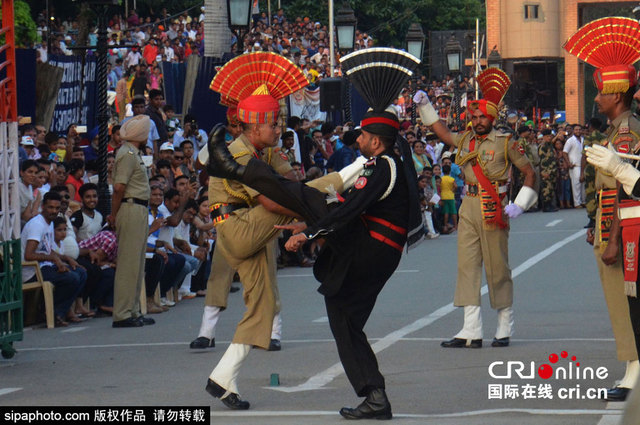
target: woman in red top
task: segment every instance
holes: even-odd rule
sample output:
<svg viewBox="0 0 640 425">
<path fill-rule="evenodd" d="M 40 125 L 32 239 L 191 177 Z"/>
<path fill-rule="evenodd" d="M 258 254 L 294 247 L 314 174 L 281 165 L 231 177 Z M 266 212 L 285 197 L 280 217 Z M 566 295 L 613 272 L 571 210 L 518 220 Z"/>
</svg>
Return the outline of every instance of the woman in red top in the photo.
<svg viewBox="0 0 640 425">
<path fill-rule="evenodd" d="M 83 178 L 85 170 L 85 165 L 83 160 L 77 159 L 72 159 L 69 164 L 69 174 L 65 183 L 69 191 L 70 198 L 78 202 L 82 202 L 79 194 L 79 189 L 83 184 Z"/>
</svg>

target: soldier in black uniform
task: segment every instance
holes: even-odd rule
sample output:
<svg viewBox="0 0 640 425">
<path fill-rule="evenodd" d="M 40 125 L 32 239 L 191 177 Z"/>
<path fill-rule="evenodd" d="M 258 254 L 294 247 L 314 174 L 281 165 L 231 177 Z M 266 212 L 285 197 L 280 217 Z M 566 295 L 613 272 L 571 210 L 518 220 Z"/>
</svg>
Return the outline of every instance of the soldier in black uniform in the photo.
<svg viewBox="0 0 640 425">
<path fill-rule="evenodd" d="M 404 245 L 420 239 L 424 233 L 417 198 L 417 184 L 409 147 L 404 139 L 400 139 L 401 152 L 408 161 L 404 162 L 393 151 L 398 136 L 399 122 L 394 112 L 384 109 L 384 100 L 377 102 L 373 98 L 374 108 L 362 119 L 361 134 L 357 140 L 361 153 L 369 159 L 354 186 L 343 194 L 343 201 L 331 211 L 327 211 L 323 194 L 302 184 L 286 180 L 274 173 L 266 163 L 251 159 L 245 168 L 235 163 L 222 142 L 223 137 L 214 137 L 218 141 L 209 145 L 211 174 L 235 179 L 255 189 L 273 201 L 301 215 L 306 220 L 308 227 L 288 240 L 286 246 L 290 250 L 297 250 L 308 240 L 324 237 L 326 241 L 314 266 L 314 275 L 322 283 L 318 291 L 324 295 L 330 325 L 346 375 L 358 395 L 366 398 L 357 408 L 341 408 L 340 415 L 350 419 L 390 419 L 393 415 L 385 391 L 385 381 L 363 329 L 371 313 L 378 295 L 399 264 Z M 296 225 L 282 227 L 296 230 Z"/>
</svg>

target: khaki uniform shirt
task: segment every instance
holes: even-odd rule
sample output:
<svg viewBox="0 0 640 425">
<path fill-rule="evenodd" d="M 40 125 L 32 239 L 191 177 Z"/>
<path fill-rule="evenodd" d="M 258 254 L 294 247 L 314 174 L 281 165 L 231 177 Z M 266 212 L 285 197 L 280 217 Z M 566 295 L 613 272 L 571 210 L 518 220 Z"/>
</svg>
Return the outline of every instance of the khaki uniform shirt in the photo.
<svg viewBox="0 0 640 425">
<path fill-rule="evenodd" d="M 470 143 L 475 134 L 472 130 L 462 133 L 454 133 L 454 139 L 458 147 L 458 152 L 456 156 L 456 164 L 460 165 L 465 177 L 466 183 L 476 184 L 478 181 L 472 169 L 474 163 L 473 159 L 477 159 L 486 177 L 491 181 L 498 181 L 503 182 L 507 180 L 509 175 L 509 165 L 513 163 L 516 167 L 521 168 L 529 164 L 523 147 L 515 140 L 511 140 L 511 134 L 507 133 L 503 133 L 492 129 L 485 139 L 477 138 L 473 152 L 470 151 Z"/>
<path fill-rule="evenodd" d="M 127 141 L 125 141 L 116 154 L 113 175 L 114 184 L 125 184 L 124 198 L 135 198 L 148 201 L 150 197 L 150 190 L 146 167 L 142 159 L 139 149 L 135 146 Z"/>
<path fill-rule="evenodd" d="M 260 159 L 270 165 L 278 174 L 283 175 L 287 174 L 292 168 L 286 155 L 281 152 L 279 148 L 267 148 L 259 152 L 244 134 L 234 140 L 229 146 L 229 150 L 239 164 L 246 165 L 252 157 Z M 251 206 L 255 204 L 254 199 L 260 194 L 257 191 L 237 181 L 218 178 L 210 178 L 209 191 L 209 199 L 210 205 L 217 203 L 240 204 L 244 203 Z"/>
<path fill-rule="evenodd" d="M 623 153 L 637 153 L 640 147 L 638 141 L 640 138 L 640 120 L 632 115 L 631 111 L 626 111 L 613 120 L 606 132 L 607 140 L 602 144 L 605 146 L 612 144 L 616 151 Z M 616 189 L 616 180 L 612 175 L 596 168 L 596 182 L 595 184 L 596 190 L 605 189 Z"/>
</svg>

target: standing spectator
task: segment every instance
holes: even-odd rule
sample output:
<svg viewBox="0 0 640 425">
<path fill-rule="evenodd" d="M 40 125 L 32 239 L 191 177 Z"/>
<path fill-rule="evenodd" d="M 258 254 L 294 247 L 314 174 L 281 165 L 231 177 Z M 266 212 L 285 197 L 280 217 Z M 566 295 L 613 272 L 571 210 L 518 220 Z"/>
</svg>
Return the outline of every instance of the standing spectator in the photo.
<svg viewBox="0 0 640 425">
<path fill-rule="evenodd" d="M 126 112 L 126 106 L 130 101 L 130 96 L 127 87 L 129 76 L 129 71 L 125 71 L 122 75 L 116 84 L 116 105 L 118 116 L 119 123 L 124 119 Z"/>
<path fill-rule="evenodd" d="M 164 99 L 161 90 L 153 89 L 149 93 L 149 103 L 144 113 L 149 116 L 154 123 L 159 137 L 159 144 L 168 141 L 168 134 L 162 109 L 161 110 Z"/>
<path fill-rule="evenodd" d="M 134 67 L 138 66 L 142 57 L 142 56 L 138 50 L 138 48 L 134 46 L 131 50 L 127 55 L 125 59 L 125 68 L 129 69 L 130 67 Z"/>
<path fill-rule="evenodd" d="M 356 149 L 356 141 L 361 132 L 353 130 L 345 131 L 343 138 L 343 146 L 332 155 L 327 163 L 327 172 L 339 171 L 354 162 L 357 156 Z"/>
<path fill-rule="evenodd" d="M 85 284 L 87 276 L 85 270 L 74 260 L 70 257 L 58 254 L 54 250 L 55 241 L 53 223 L 59 213 L 61 197 L 57 192 L 51 192 L 44 195 L 42 213 L 30 220 L 25 226 L 21 234 L 23 261 L 38 261 L 44 280 L 49 281 L 55 286 L 54 297 L 54 305 L 56 326 L 68 326 L 65 318 L 75 300 L 80 294 Z M 31 282 L 35 277 L 35 267 L 23 267 L 22 272 L 23 282 Z"/>
<path fill-rule="evenodd" d="M 118 244 L 117 266 L 114 287 L 114 295 L 113 328 L 134 327 L 154 324 L 155 320 L 141 316 L 139 300 L 144 276 L 145 248 L 148 231 L 148 215 L 147 208 L 150 192 L 146 168 L 140 154 L 140 149 L 144 147 L 148 137 L 151 120 L 145 114 L 130 118 L 121 128 L 121 135 L 125 142 L 117 153 L 114 171 L 114 184 L 112 202 L 112 214 L 108 218 L 109 225 L 117 230 Z"/>
<path fill-rule="evenodd" d="M 158 48 L 156 45 L 156 39 L 151 37 L 148 44 L 146 44 L 143 50 L 143 57 L 145 61 L 148 66 L 152 66 L 155 60 L 158 53 Z"/>
<path fill-rule="evenodd" d="M 451 169 L 451 165 L 443 165 L 442 168 L 443 175 L 441 181 L 442 212 L 444 216 L 444 227 L 443 232 L 446 234 L 457 230 L 458 219 L 455 201 L 455 192 L 456 186 L 455 179 L 450 176 Z M 449 221 L 450 217 L 453 222 L 453 226 L 450 226 Z"/>
<path fill-rule="evenodd" d="M 413 156 L 412 154 L 414 166 L 417 174 L 420 174 L 425 167 L 431 167 L 431 164 L 425 152 L 425 143 L 420 140 L 416 140 L 413 145 Z"/>
<path fill-rule="evenodd" d="M 585 207 L 585 195 L 584 182 L 580 181 L 583 144 L 582 131 L 582 127 L 579 125 L 573 125 L 573 134 L 566 142 L 563 149 L 565 156 L 565 160 L 568 165 L 571 182 L 574 204 L 574 208 L 581 208 Z"/>
<path fill-rule="evenodd" d="M 130 97 L 134 98 L 135 97 L 141 96 L 144 98 L 145 93 L 150 90 L 150 85 L 147 78 L 146 66 L 144 64 L 140 64 L 139 69 L 135 75 L 130 90 Z"/>
</svg>

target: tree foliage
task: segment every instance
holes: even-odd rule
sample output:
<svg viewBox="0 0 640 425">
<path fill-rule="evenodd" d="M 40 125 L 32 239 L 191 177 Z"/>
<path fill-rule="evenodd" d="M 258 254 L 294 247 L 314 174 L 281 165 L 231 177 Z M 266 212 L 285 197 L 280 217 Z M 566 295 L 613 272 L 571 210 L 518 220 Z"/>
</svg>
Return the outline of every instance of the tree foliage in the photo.
<svg viewBox="0 0 640 425">
<path fill-rule="evenodd" d="M 14 1 L 14 20 L 16 45 L 19 47 L 26 47 L 30 46 L 36 41 L 37 37 L 36 25 L 31 15 L 31 10 L 29 5 L 25 1 L 19 0 Z M 4 36 L 0 39 L 0 43 L 4 44 Z M 0 8 L 0 17 L 2 11 Z"/>
<path fill-rule="evenodd" d="M 409 3 L 405 0 L 351 0 L 347 2 L 353 8 L 358 21 L 358 29 L 374 37 L 380 45 L 395 46 L 402 46 L 409 26 L 413 22 L 421 23 L 424 31 L 467 29 L 474 29 L 476 17 L 480 19 L 482 29 L 485 25 L 485 11 L 483 2 L 479 0 L 413 0 Z M 328 0 L 292 0 L 283 5 L 286 16 L 290 19 L 300 16 L 308 16 L 313 20 L 328 24 Z M 342 3 L 338 0 L 334 4 L 334 12 L 338 11 Z M 261 10 L 266 10 L 266 2 L 261 3 Z M 275 13 L 274 1 L 272 3 L 272 13 Z"/>
</svg>

